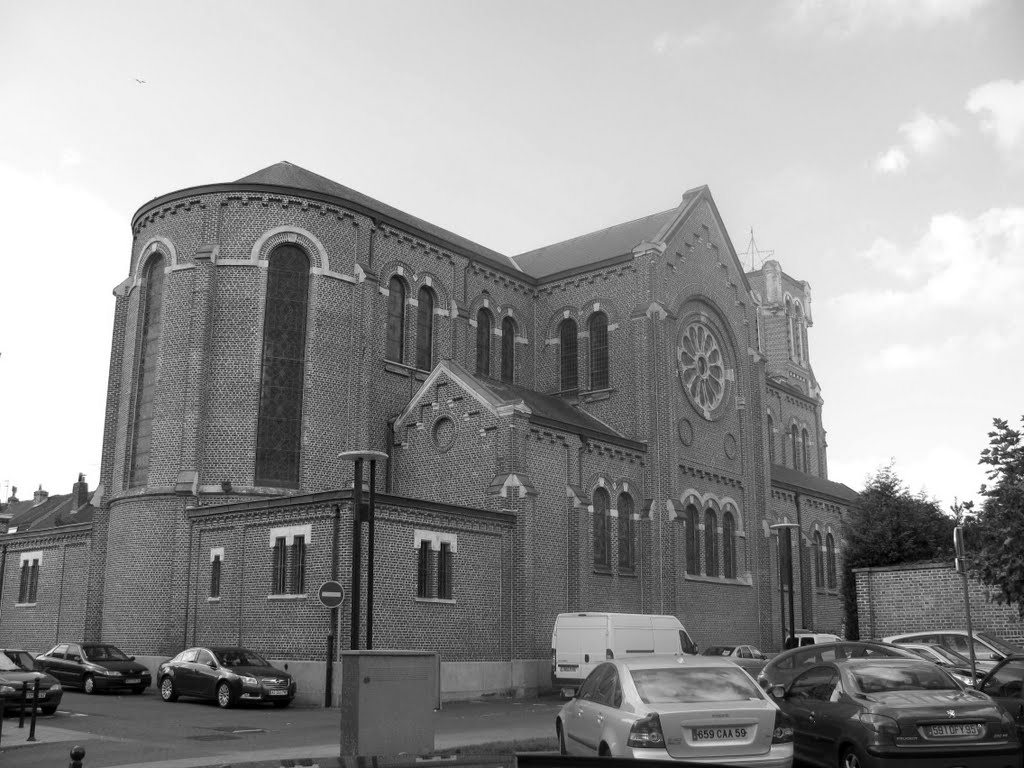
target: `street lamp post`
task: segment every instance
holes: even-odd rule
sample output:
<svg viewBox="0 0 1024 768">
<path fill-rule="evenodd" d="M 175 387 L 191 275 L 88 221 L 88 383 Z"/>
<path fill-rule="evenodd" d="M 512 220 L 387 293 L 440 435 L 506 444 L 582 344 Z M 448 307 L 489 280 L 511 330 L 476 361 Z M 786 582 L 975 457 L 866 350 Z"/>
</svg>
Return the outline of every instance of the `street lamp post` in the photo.
<svg viewBox="0 0 1024 768">
<path fill-rule="evenodd" d="M 359 650 L 361 594 L 362 523 L 368 519 L 367 614 L 367 625 L 366 648 L 372 650 L 372 623 L 374 586 L 375 490 L 376 460 L 389 458 L 387 454 L 379 451 L 347 451 L 339 454 L 338 459 L 354 461 L 353 514 L 353 529 L 351 633 L 350 646 L 352 650 Z M 363 505 L 363 463 L 369 459 L 369 502 L 368 509 L 364 514 Z"/>
<path fill-rule="evenodd" d="M 800 527 L 795 523 L 780 523 L 769 526 L 772 529 L 777 530 L 780 534 L 784 531 L 784 541 L 780 541 L 779 549 L 780 563 L 780 572 L 785 564 L 785 578 L 788 591 L 789 635 L 791 643 L 795 641 L 794 579 L 793 574 L 792 549 L 792 529 Z M 785 550 L 785 554 L 783 559 L 783 546 Z"/>
</svg>

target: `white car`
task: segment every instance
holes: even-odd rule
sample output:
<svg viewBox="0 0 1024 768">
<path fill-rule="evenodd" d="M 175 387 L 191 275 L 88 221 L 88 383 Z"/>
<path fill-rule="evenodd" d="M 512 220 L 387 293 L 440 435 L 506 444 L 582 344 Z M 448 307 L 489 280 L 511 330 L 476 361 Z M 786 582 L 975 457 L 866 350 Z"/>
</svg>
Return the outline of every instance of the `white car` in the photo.
<svg viewBox="0 0 1024 768">
<path fill-rule="evenodd" d="M 597 666 L 580 687 L 577 697 L 564 705 L 555 720 L 560 753 L 645 759 L 680 760 L 756 768 L 791 768 L 793 759 L 793 728 L 787 716 L 744 670 L 723 657 L 687 656 L 654 656 L 609 660 Z"/>
</svg>

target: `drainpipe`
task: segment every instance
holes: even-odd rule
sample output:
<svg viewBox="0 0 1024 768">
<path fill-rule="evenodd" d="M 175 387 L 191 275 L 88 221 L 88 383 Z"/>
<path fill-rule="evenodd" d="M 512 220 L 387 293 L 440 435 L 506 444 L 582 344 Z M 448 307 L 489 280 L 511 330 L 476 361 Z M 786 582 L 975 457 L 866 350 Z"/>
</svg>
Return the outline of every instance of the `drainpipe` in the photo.
<svg viewBox="0 0 1024 768">
<path fill-rule="evenodd" d="M 798 571 L 800 575 L 801 587 L 801 608 L 802 622 L 803 626 L 807 626 L 807 584 L 804 578 L 803 563 L 803 542 L 802 544 L 803 531 L 800 498 L 800 494 L 798 491 L 794 493 L 797 528 L 797 559 Z"/>
</svg>

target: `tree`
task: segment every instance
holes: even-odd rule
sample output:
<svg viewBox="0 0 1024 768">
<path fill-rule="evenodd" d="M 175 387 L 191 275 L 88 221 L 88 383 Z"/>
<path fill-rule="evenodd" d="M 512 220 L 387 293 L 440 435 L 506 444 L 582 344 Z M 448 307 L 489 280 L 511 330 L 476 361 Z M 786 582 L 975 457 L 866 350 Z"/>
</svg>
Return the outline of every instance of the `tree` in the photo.
<svg viewBox="0 0 1024 768">
<path fill-rule="evenodd" d="M 970 572 L 985 584 L 997 587 L 1000 591 L 996 598 L 1000 602 L 1016 606 L 1024 619 L 1024 486 L 1024 449 L 1021 432 L 1010 428 L 1007 420 L 993 419 L 994 430 L 988 433 L 990 446 L 982 451 L 979 463 L 989 466 L 986 475 L 992 484 L 982 484 L 980 493 L 983 499 L 978 514 L 965 525 L 965 541 Z"/>
<path fill-rule="evenodd" d="M 886 566 L 952 557 L 952 533 L 956 521 L 942 511 L 936 501 L 927 499 L 923 494 L 912 495 L 889 464 L 870 479 L 852 507 L 844 523 L 844 576 L 842 586 L 846 633 L 849 639 L 859 639 L 856 586 L 853 569 Z"/>
</svg>

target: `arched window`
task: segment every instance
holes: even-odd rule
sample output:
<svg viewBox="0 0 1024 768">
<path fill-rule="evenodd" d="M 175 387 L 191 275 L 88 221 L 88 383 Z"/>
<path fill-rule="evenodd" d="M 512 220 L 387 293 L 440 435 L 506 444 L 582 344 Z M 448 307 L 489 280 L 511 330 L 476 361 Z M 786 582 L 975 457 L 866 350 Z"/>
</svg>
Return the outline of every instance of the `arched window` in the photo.
<svg viewBox="0 0 1024 768">
<path fill-rule="evenodd" d="M 810 472 L 809 452 L 809 436 L 806 428 L 804 428 L 801 433 L 801 443 L 802 465 L 803 472 L 808 473 Z"/>
<path fill-rule="evenodd" d="M 692 575 L 696 575 L 700 573 L 699 539 L 699 517 L 698 512 L 695 506 L 689 505 L 686 510 L 685 534 L 686 542 L 686 573 Z"/>
<path fill-rule="evenodd" d="M 823 557 L 824 558 L 822 537 L 820 531 L 815 530 L 813 536 L 814 563 L 815 575 L 815 586 L 823 589 L 825 585 Z"/>
<path fill-rule="evenodd" d="M 256 451 L 255 484 L 267 486 L 294 488 L 299 487 L 307 313 L 308 307 L 309 258 L 298 246 L 288 244 L 277 247 L 270 255 L 266 291 L 261 384 Z"/>
<path fill-rule="evenodd" d="M 736 578 L 735 533 L 735 524 L 733 516 L 728 510 L 723 513 L 722 530 L 723 577 L 731 579 Z"/>
<path fill-rule="evenodd" d="M 791 447 L 792 469 L 799 469 L 798 437 L 798 428 L 796 424 L 791 425 Z"/>
<path fill-rule="evenodd" d="M 490 376 L 490 360 L 491 342 L 493 321 L 490 311 L 482 307 L 477 313 L 476 373 L 486 377 Z"/>
<path fill-rule="evenodd" d="M 802 308 L 800 304 L 795 304 L 795 316 L 792 321 L 794 348 L 794 357 L 796 361 L 801 363 L 805 362 L 803 347 L 802 341 L 803 341 L 802 329 L 803 321 Z"/>
<path fill-rule="evenodd" d="M 617 501 L 618 523 L 618 561 L 620 569 L 631 570 L 635 568 L 635 556 L 633 512 L 634 508 L 632 497 L 625 493 L 618 495 Z"/>
<path fill-rule="evenodd" d="M 611 543 L 610 530 L 608 522 L 610 506 L 610 498 L 608 492 L 603 488 L 597 488 L 594 493 L 593 502 L 593 544 L 594 564 L 599 566 L 606 567 L 610 566 Z"/>
<path fill-rule="evenodd" d="M 775 464 L 775 451 L 774 434 L 775 436 L 774 420 L 770 412 L 767 415 L 767 430 L 766 439 L 768 444 L 769 464 Z"/>
<path fill-rule="evenodd" d="M 826 537 L 826 552 L 828 575 L 828 589 L 835 589 L 837 584 L 835 542 L 832 534 L 828 533 Z"/>
<path fill-rule="evenodd" d="M 392 361 L 400 363 L 404 362 L 404 336 L 406 296 L 405 285 L 399 277 L 393 276 L 389 282 L 389 289 L 387 311 L 386 359 Z"/>
<path fill-rule="evenodd" d="M 152 419 L 162 328 L 162 299 L 165 269 L 165 261 L 162 255 L 156 254 L 148 263 L 144 272 L 144 286 L 139 312 L 140 322 L 138 355 L 135 374 L 135 402 L 132 437 L 129 482 L 130 486 L 138 486 L 147 484 L 152 431 Z"/>
<path fill-rule="evenodd" d="M 794 335 L 793 312 L 793 306 L 791 301 L 788 297 L 785 302 L 785 309 L 787 328 L 787 351 L 789 359 L 794 359 Z"/>
<path fill-rule="evenodd" d="M 704 523 L 704 539 L 705 573 L 708 576 L 718 576 L 718 552 L 716 544 L 717 534 L 717 519 L 716 514 L 711 509 L 705 510 Z"/>
<path fill-rule="evenodd" d="M 434 294 L 428 287 L 421 287 L 417 297 L 418 305 L 417 322 L 416 367 L 422 370 L 432 370 L 433 325 L 434 307 Z"/>
<path fill-rule="evenodd" d="M 598 312 L 591 316 L 589 321 L 590 345 L 590 371 L 591 375 L 590 386 L 592 390 L 606 389 L 609 385 L 608 327 L 608 319 L 606 313 Z"/>
<path fill-rule="evenodd" d="M 501 359 L 501 381 L 514 382 L 515 352 L 515 344 L 516 328 L 515 321 L 510 317 L 505 317 L 502 322 Z"/>
<path fill-rule="evenodd" d="M 804 362 L 808 364 L 809 358 L 809 351 L 807 329 L 807 321 L 804 317 L 801 327 L 801 333 L 803 340 Z"/>
<path fill-rule="evenodd" d="M 578 388 L 577 323 L 570 318 L 566 318 L 560 325 L 559 333 L 560 345 L 560 391 L 565 392 L 572 392 Z"/>
</svg>

